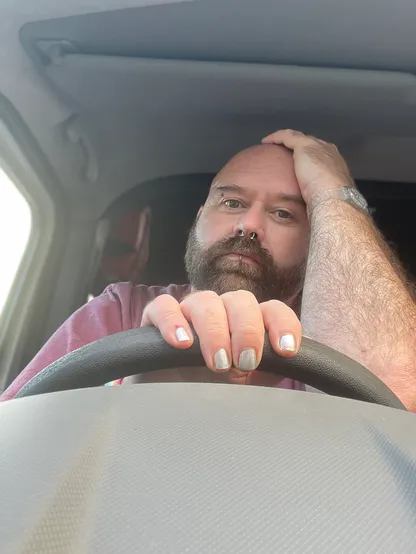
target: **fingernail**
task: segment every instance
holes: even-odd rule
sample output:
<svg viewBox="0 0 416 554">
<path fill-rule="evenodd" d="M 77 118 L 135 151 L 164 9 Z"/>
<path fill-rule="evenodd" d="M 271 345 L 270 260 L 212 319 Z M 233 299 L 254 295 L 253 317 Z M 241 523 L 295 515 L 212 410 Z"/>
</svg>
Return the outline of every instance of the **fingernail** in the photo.
<svg viewBox="0 0 416 554">
<path fill-rule="evenodd" d="M 255 369 L 257 367 L 256 356 L 254 349 L 248 349 L 242 351 L 239 357 L 239 362 L 238 366 L 240 370 L 247 371 L 251 371 Z"/>
<path fill-rule="evenodd" d="M 226 350 L 225 349 L 221 349 L 215 353 L 214 358 L 214 364 L 216 369 L 221 371 L 228 370 L 230 367 L 230 363 L 228 354 Z"/>
<path fill-rule="evenodd" d="M 184 328 L 182 327 L 180 327 L 176 329 L 176 337 L 179 342 L 183 342 L 191 340 L 188 334 Z"/>
<path fill-rule="evenodd" d="M 284 334 L 286 335 L 282 335 L 279 342 L 279 346 L 280 350 L 294 352 L 296 351 L 296 343 L 294 335 L 290 334 Z"/>
</svg>

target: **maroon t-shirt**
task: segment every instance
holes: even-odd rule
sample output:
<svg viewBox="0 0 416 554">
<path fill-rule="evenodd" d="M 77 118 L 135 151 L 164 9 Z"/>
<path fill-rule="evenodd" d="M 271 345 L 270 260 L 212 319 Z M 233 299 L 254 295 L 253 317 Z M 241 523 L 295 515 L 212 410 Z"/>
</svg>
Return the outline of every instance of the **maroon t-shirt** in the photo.
<svg viewBox="0 0 416 554">
<path fill-rule="evenodd" d="M 74 313 L 55 333 L 35 357 L 0 397 L 0 401 L 12 399 L 25 384 L 37 374 L 53 362 L 67 354 L 87 344 L 106 336 L 131 329 L 140 327 L 143 310 L 148 303 L 161 294 L 168 294 L 180 301 L 190 292 L 190 285 L 170 285 L 166 287 L 158 287 L 134 286 L 130 283 L 119 283 L 111 285 L 99 296 L 93 299 Z M 279 384 L 279 388 L 305 390 L 303 385 L 290 379 L 285 379 Z"/>
</svg>

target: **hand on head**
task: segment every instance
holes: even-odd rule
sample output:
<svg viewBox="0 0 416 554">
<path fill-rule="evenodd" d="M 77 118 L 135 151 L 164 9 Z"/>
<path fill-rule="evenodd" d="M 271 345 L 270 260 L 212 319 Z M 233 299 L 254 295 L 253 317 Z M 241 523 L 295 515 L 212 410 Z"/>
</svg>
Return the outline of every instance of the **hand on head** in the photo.
<svg viewBox="0 0 416 554">
<path fill-rule="evenodd" d="M 306 204 L 310 204 L 313 195 L 319 191 L 348 186 L 354 186 L 354 182 L 347 165 L 336 146 L 300 132 L 286 129 L 278 131 L 264 138 L 262 144 L 270 144 L 281 145 L 293 151 L 293 157 L 295 173 L 301 192 Z"/>
</svg>

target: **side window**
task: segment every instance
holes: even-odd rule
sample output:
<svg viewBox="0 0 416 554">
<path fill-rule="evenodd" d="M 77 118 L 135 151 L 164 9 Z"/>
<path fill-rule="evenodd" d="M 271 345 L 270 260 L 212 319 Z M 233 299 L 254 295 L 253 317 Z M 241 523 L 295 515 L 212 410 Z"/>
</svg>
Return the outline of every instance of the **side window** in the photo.
<svg viewBox="0 0 416 554">
<path fill-rule="evenodd" d="M 32 222 L 32 216 L 30 207 L 27 201 L 5 172 L 0 168 L 0 316 L 8 299 L 14 280 L 16 276 L 27 246 L 31 230 Z"/>
</svg>

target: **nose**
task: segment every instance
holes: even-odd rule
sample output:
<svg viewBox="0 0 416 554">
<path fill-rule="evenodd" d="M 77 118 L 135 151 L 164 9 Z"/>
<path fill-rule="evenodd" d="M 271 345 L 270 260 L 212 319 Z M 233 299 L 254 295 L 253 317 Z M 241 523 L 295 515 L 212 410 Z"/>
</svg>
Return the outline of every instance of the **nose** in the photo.
<svg viewBox="0 0 416 554">
<path fill-rule="evenodd" d="M 238 236 L 244 236 L 253 239 L 257 239 L 261 244 L 264 239 L 264 226 L 263 217 L 260 209 L 255 206 L 251 206 L 241 217 L 237 223 L 233 233 Z"/>
</svg>

